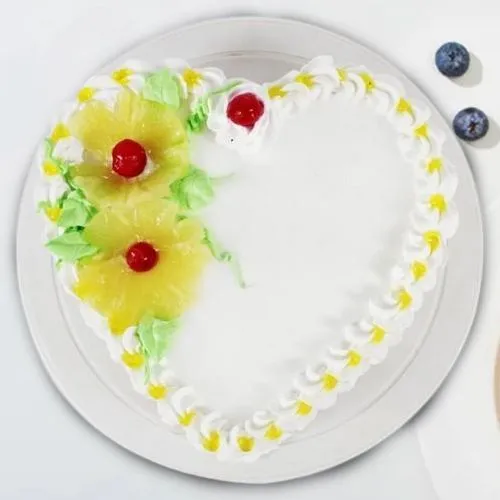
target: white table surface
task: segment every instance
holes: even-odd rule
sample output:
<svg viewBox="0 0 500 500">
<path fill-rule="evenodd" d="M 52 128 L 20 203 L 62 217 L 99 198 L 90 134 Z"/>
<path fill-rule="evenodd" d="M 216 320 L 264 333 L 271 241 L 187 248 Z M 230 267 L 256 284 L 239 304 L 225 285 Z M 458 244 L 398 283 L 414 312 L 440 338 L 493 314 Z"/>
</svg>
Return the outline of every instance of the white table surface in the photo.
<svg viewBox="0 0 500 500">
<path fill-rule="evenodd" d="M 3 320 L 0 368 L 0 499 L 60 499 L 125 500 L 138 498 L 188 500 L 254 498 L 373 500 L 459 500 L 473 497 L 477 500 L 500 499 L 500 439 L 493 408 L 493 365 L 500 334 L 500 191 L 500 127 L 500 73 L 498 61 L 500 4 L 494 0 L 406 0 L 351 0 L 344 2 L 287 0 L 192 0 L 178 3 L 171 0 L 18 0 L 2 4 L 2 27 L 0 31 L 0 144 L 2 148 L 0 211 L 4 223 L 0 227 L 0 308 Z M 449 119 L 461 108 L 472 104 L 483 108 L 493 120 L 490 136 L 476 147 L 465 147 L 481 192 L 487 240 L 485 283 L 478 320 L 462 358 L 441 392 L 421 414 L 397 434 L 366 455 L 339 468 L 305 480 L 264 487 L 241 487 L 191 478 L 156 467 L 119 449 L 88 426 L 59 395 L 46 375 L 29 336 L 17 294 L 14 267 L 14 234 L 18 199 L 29 158 L 53 111 L 98 66 L 135 42 L 190 21 L 232 14 L 260 14 L 309 20 L 348 35 L 376 49 L 401 68 L 425 90 Z M 431 58 L 440 42 L 456 39 L 468 46 L 475 56 L 470 74 L 459 84 L 446 80 L 435 71 Z"/>
</svg>

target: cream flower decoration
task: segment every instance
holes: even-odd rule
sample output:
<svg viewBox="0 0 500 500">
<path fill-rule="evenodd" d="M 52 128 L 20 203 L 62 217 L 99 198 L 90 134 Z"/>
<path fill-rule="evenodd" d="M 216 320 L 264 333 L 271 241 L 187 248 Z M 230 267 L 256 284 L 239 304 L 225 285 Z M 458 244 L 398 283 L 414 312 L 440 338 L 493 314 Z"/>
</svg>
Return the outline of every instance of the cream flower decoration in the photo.
<svg viewBox="0 0 500 500">
<path fill-rule="evenodd" d="M 270 134 L 270 129 L 275 123 L 277 119 L 266 88 L 261 85 L 250 82 L 241 82 L 233 91 L 217 96 L 214 101 L 207 123 L 208 128 L 214 133 L 216 142 L 228 148 L 236 150 L 242 154 L 253 154 L 260 150 Z M 243 96 L 252 96 L 263 112 L 252 126 L 244 126 L 234 122 L 231 118 L 230 105 Z"/>
<path fill-rule="evenodd" d="M 346 337 L 352 344 L 354 349 L 369 360 L 369 363 L 373 365 L 377 364 L 384 360 L 388 353 L 389 348 L 399 343 L 402 338 L 402 325 L 398 322 L 397 318 L 380 317 L 369 321 L 365 320 L 346 328 Z"/>
<path fill-rule="evenodd" d="M 224 454 L 228 446 L 227 433 L 224 429 L 227 423 L 218 412 L 214 412 L 205 416 L 198 425 L 189 426 L 186 433 L 188 440 L 198 449 L 210 453 Z"/>
<path fill-rule="evenodd" d="M 99 101 L 112 106 L 116 98 L 116 94 L 125 87 L 137 93 L 139 93 L 143 87 L 147 76 L 147 70 L 143 64 L 137 61 L 128 61 L 112 70 L 109 74 L 93 76 L 77 91 L 76 96 L 77 105 L 81 106 L 93 101 Z"/>
<path fill-rule="evenodd" d="M 300 377 L 295 382 L 295 389 L 299 392 L 301 400 L 309 401 L 312 406 L 318 409 L 324 409 L 333 405 L 340 394 L 352 388 L 354 381 L 348 376 L 344 376 L 343 372 L 346 368 L 346 357 L 332 357 L 330 350 L 322 363 L 315 368 L 308 368 L 307 372 Z"/>
<path fill-rule="evenodd" d="M 277 426 L 285 431 L 290 433 L 295 431 L 304 429 L 306 427 L 316 418 L 319 409 L 317 405 L 314 404 L 312 396 L 305 394 L 292 394 L 283 396 L 280 400 L 280 411 L 277 416 L 276 423 Z"/>
<path fill-rule="evenodd" d="M 288 73 L 281 79 L 275 82 L 266 85 L 269 96 L 272 100 L 288 97 L 288 101 L 294 106 L 301 107 L 311 102 L 319 97 L 326 98 L 340 87 L 341 81 L 333 60 L 332 56 L 319 56 L 313 59 L 299 70 L 293 70 Z"/>
<path fill-rule="evenodd" d="M 223 85 L 226 80 L 224 73 L 220 69 L 211 67 L 205 68 L 195 68 L 190 66 L 186 61 L 179 59 L 170 59 L 165 61 L 165 65 L 175 73 L 178 77 L 179 81 L 184 97 L 188 98 L 191 104 L 195 104 L 198 98 Z"/>
<path fill-rule="evenodd" d="M 174 390 L 168 402 L 162 401 L 158 407 L 162 420 L 172 426 L 177 430 L 183 430 L 199 424 L 199 420 L 202 415 L 201 411 L 199 410 L 200 402 L 194 391 L 191 387 L 182 387 L 182 388 Z M 179 384 L 173 373 L 167 371 L 169 374 L 166 379 L 170 385 L 174 385 Z"/>
</svg>

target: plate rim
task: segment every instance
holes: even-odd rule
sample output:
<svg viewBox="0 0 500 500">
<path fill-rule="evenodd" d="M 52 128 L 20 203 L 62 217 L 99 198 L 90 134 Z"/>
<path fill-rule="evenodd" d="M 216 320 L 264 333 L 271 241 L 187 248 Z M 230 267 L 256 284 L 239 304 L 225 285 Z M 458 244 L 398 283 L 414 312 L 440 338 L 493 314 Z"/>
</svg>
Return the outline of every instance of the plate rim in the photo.
<svg viewBox="0 0 500 500">
<path fill-rule="evenodd" d="M 395 425 L 389 425 L 377 438 L 354 449 L 342 460 L 335 463 L 327 463 L 317 464 L 309 470 L 297 470 L 295 465 L 295 472 L 266 477 L 249 476 L 245 474 L 245 469 L 229 467 L 231 477 L 221 477 L 217 474 L 195 472 L 164 463 L 135 449 L 121 441 L 125 437 L 110 431 L 101 429 L 94 420 L 95 416 L 89 416 L 87 411 L 81 407 L 78 395 L 70 394 L 70 389 L 57 378 L 58 368 L 54 366 L 54 361 L 43 342 L 43 336 L 28 311 L 30 300 L 26 291 L 26 273 L 22 266 L 23 254 L 22 250 L 23 222 L 26 211 L 26 205 L 30 205 L 29 210 L 33 210 L 28 200 L 32 199 L 31 186 L 34 174 L 33 170 L 28 170 L 21 198 L 21 204 L 18 214 L 16 241 L 16 268 L 20 294 L 30 332 L 45 367 L 51 379 L 61 393 L 79 414 L 97 430 L 124 448 L 138 455 L 171 468 L 187 473 L 227 481 L 264 483 L 281 481 L 304 476 L 319 472 L 349 460 L 375 446 L 401 427 L 419 411 L 437 391 L 456 361 L 468 337 L 476 314 L 481 288 L 484 259 L 484 238 L 481 208 L 477 191 L 466 157 L 459 146 L 462 162 L 468 167 L 461 173 L 468 178 L 476 207 L 476 218 L 477 228 L 480 235 L 477 251 L 479 258 L 476 274 L 478 281 L 472 300 L 473 304 L 464 334 L 454 348 L 450 363 L 435 379 L 432 387 L 422 401 L 406 412 L 408 414 Z M 428 97 L 395 65 L 364 45 L 343 35 L 308 22 L 304 22 L 291 19 L 281 19 L 264 16 L 232 16 L 206 20 L 181 26 L 152 37 L 129 48 L 123 53 L 111 60 L 121 59 L 129 51 L 158 41 L 162 38 L 179 34 L 190 29 L 238 22 L 266 22 L 305 26 L 310 29 L 323 31 L 343 41 L 360 47 L 392 67 L 401 76 L 405 87 L 408 83 L 429 101 Z M 431 102 L 433 113 L 439 120 L 443 121 L 443 117 Z M 394 385 L 399 385 L 406 375 L 407 369 L 397 381 Z M 427 342 L 427 337 L 422 344 L 422 350 Z M 455 140 L 455 145 L 460 144 Z M 413 364 L 413 359 L 409 366 Z"/>
</svg>

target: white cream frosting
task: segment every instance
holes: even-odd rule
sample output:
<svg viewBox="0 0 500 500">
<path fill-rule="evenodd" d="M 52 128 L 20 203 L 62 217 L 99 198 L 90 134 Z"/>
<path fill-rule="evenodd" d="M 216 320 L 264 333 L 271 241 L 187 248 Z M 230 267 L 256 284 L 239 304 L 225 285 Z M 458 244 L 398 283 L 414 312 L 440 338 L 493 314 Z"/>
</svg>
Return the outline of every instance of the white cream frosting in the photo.
<svg viewBox="0 0 500 500">
<path fill-rule="evenodd" d="M 207 123 L 208 128 L 214 133 L 216 142 L 228 148 L 236 150 L 243 154 L 250 154 L 257 153 L 262 147 L 266 138 L 270 135 L 270 129 L 278 119 L 276 109 L 272 106 L 266 90 L 263 86 L 248 81 L 244 81 L 231 92 L 223 94 L 217 98 L 212 106 Z M 254 127 L 250 130 L 242 126 L 237 125 L 230 120 L 227 115 L 227 107 L 230 100 L 236 96 L 244 93 L 251 93 L 256 95 L 264 104 L 264 110 L 263 114 Z"/>
<path fill-rule="evenodd" d="M 163 421 L 177 432 L 184 432 L 188 440 L 200 450 L 214 453 L 220 460 L 252 461 L 269 452 L 311 423 L 319 411 L 332 407 L 341 393 L 351 390 L 362 375 L 385 359 L 389 348 L 399 342 L 422 303 L 424 294 L 435 287 L 439 271 L 446 263 L 447 242 L 457 230 L 459 219 L 453 197 L 457 188 L 457 177 L 453 167 L 442 154 L 444 133 L 429 126 L 430 110 L 406 98 L 400 85 L 372 75 L 363 67 L 336 68 L 330 55 L 314 59 L 299 71 L 292 71 L 279 80 L 261 85 L 245 81 L 228 93 L 214 98 L 207 125 L 217 142 L 245 154 L 257 151 L 273 133 L 279 133 L 280 122 L 297 114 L 309 103 L 319 99 L 326 99 L 336 93 L 345 93 L 355 103 L 368 106 L 392 123 L 403 156 L 412 162 L 415 179 L 416 204 L 411 216 L 400 259 L 393 268 L 389 286 L 385 293 L 369 301 L 367 316 L 345 327 L 341 345 L 325 346 L 324 353 L 316 363 L 306 367 L 290 384 L 290 390 L 278 397 L 272 408 L 258 410 L 240 422 L 230 421 L 218 412 L 206 407 L 194 388 L 184 385 L 170 368 L 168 358 L 153 367 L 150 383 L 145 385 L 144 370 L 127 368 L 135 390 L 149 397 L 151 385 L 165 388 L 165 395 L 157 401 L 158 411 Z M 134 353 L 140 351 L 134 328 L 129 328 L 120 338 L 111 334 L 103 317 L 82 302 L 80 311 L 86 323 L 107 345 L 112 359 L 120 363 L 123 352 Z M 251 132 L 230 122 L 226 113 L 227 105 L 232 96 L 244 92 L 253 92 L 264 102 L 265 112 Z M 185 96 L 193 104 L 201 95 L 227 82 L 221 71 L 212 68 L 196 70 L 201 76 L 202 86 L 190 95 L 186 82 L 182 83 L 182 73 L 189 67 L 184 61 L 177 61 L 168 66 L 179 78 Z M 92 78 L 85 86 L 93 89 L 92 98 L 113 102 L 113 96 L 122 84 L 109 76 Z M 42 185 L 37 191 L 37 199 L 54 200 L 60 195 L 61 179 L 44 177 Z M 132 70 L 125 83 L 137 91 L 143 84 L 145 75 L 154 70 L 139 63 L 125 65 Z M 78 161 L 78 145 L 68 138 L 56 146 L 55 153 L 67 161 Z M 76 278 L 75 268 L 65 264 L 58 272 L 62 285 L 70 294 Z M 81 104 L 77 100 L 64 110 L 62 121 Z M 43 155 L 41 151 L 36 160 L 38 168 L 43 163 Z M 52 233 L 55 225 L 47 223 Z"/>
<path fill-rule="evenodd" d="M 178 76 L 179 82 L 182 89 L 183 97 L 188 99 L 189 105 L 195 105 L 197 100 L 208 92 L 221 86 L 225 83 L 226 78 L 221 69 L 211 67 L 205 68 L 193 68 L 185 61 L 181 59 L 169 59 L 164 62 L 164 67 L 168 68 Z"/>
</svg>

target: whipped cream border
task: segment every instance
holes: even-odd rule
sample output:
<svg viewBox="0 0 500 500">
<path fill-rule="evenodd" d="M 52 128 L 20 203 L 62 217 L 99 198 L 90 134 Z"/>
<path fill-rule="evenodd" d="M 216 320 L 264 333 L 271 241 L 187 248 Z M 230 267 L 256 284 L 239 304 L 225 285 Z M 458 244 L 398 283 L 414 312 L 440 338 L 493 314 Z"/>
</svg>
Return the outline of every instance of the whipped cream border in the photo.
<svg viewBox="0 0 500 500">
<path fill-rule="evenodd" d="M 399 342 L 422 303 L 423 295 L 435 287 L 439 271 L 446 265 L 446 245 L 459 226 L 458 212 L 453 199 L 458 181 L 454 166 L 442 156 L 444 133 L 429 126 L 430 112 L 428 108 L 406 98 L 400 84 L 391 77 L 376 77 L 363 67 L 336 67 L 331 56 L 319 56 L 299 70 L 292 71 L 279 80 L 261 85 L 245 80 L 229 94 L 218 96 L 211 105 L 207 125 L 217 142 L 236 149 L 243 154 L 256 152 L 272 134 L 277 133 L 281 122 L 299 113 L 312 102 L 343 93 L 356 104 L 366 105 L 387 119 L 394 128 L 403 157 L 414 170 L 416 204 L 411 214 L 400 259 L 391 272 L 390 286 L 383 295 L 369 301 L 367 317 L 344 328 L 341 346 L 326 347 L 322 357 L 304 369 L 292 382 L 289 391 L 279 397 L 272 408 L 257 411 L 242 421 L 234 423 L 215 410 L 208 408 L 193 388 L 182 383 L 164 358 L 152 371 L 150 382 L 146 385 L 143 367 L 126 366 L 123 361 L 124 354 L 138 354 L 140 347 L 135 335 L 135 327 L 129 328 L 121 337 L 111 334 L 103 317 L 80 300 L 81 313 L 86 323 L 106 344 L 113 360 L 126 367 L 135 390 L 156 401 L 159 416 L 175 431 L 183 433 L 195 447 L 222 460 L 251 462 L 270 452 L 311 423 L 319 412 L 333 406 L 341 393 L 351 390 L 362 375 L 385 359 L 389 348 Z M 74 101 L 66 105 L 56 124 L 65 122 L 72 113 L 90 99 L 97 99 L 112 104 L 123 85 L 139 92 L 150 72 L 167 67 L 178 76 L 184 99 L 193 108 L 199 96 L 227 81 L 221 71 L 213 68 L 193 69 L 199 76 L 200 88 L 187 85 L 183 78 L 188 63 L 176 60 L 176 64 L 144 65 L 138 61 L 130 62 L 109 75 L 94 77 L 87 82 Z M 228 100 L 236 93 L 254 91 L 264 102 L 266 110 L 261 123 L 250 131 L 229 122 L 225 112 Z M 36 190 L 36 200 L 54 200 L 62 190 L 60 178 L 43 176 L 44 153 L 42 144 L 34 162 L 43 180 Z M 63 288 L 70 294 L 77 275 L 73 265 L 63 265 L 58 272 Z M 55 150 L 68 160 L 77 161 L 79 148 L 73 142 Z M 57 228 L 48 220 L 43 238 L 57 234 Z"/>
</svg>

